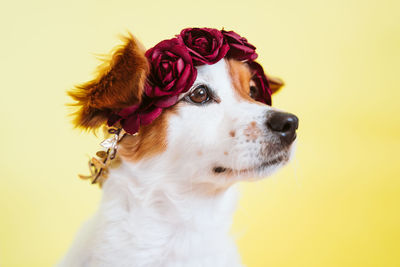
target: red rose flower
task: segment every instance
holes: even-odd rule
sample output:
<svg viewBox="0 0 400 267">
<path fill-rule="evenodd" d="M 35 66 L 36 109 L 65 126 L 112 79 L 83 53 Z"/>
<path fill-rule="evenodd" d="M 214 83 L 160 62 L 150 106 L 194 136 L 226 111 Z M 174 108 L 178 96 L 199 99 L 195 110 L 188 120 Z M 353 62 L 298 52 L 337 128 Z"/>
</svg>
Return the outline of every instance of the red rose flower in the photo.
<svg viewBox="0 0 400 267">
<path fill-rule="evenodd" d="M 227 31 L 223 30 L 221 31 L 230 47 L 230 49 L 227 54 L 227 57 L 232 58 L 239 60 L 245 60 L 254 61 L 258 56 L 256 52 L 255 51 L 256 47 L 248 43 L 247 39 L 243 37 L 232 31 Z"/>
<path fill-rule="evenodd" d="M 272 104 L 271 98 L 272 92 L 267 78 L 261 65 L 254 61 L 252 61 L 247 63 L 249 66 L 253 75 L 252 78 L 258 90 L 258 91 L 255 96 L 255 100 L 264 103 L 268 105 Z"/>
<path fill-rule="evenodd" d="M 108 126 L 111 126 L 120 121 L 121 126 L 126 132 L 130 134 L 134 134 L 138 132 L 140 127 L 141 126 L 149 124 L 155 120 L 161 113 L 163 109 L 154 105 L 154 101 L 145 96 L 144 96 L 140 105 L 134 105 L 123 109 L 117 113 L 113 113 L 108 120 Z"/>
<path fill-rule="evenodd" d="M 193 65 L 192 59 L 186 46 L 177 38 L 163 41 L 147 51 L 146 54 L 150 64 L 150 73 L 145 88 L 145 95 L 146 95 L 154 100 L 153 104 L 158 107 L 165 108 L 171 106 L 177 102 L 180 94 L 188 91 L 193 84 L 197 76 L 197 71 Z"/>
<path fill-rule="evenodd" d="M 176 36 L 186 45 L 192 57 L 194 65 L 213 64 L 217 63 L 220 59 L 224 58 L 227 53 L 229 49 L 229 46 L 224 39 L 224 37 L 220 31 L 215 29 L 205 28 L 188 28 L 181 31 L 180 35 Z"/>
</svg>

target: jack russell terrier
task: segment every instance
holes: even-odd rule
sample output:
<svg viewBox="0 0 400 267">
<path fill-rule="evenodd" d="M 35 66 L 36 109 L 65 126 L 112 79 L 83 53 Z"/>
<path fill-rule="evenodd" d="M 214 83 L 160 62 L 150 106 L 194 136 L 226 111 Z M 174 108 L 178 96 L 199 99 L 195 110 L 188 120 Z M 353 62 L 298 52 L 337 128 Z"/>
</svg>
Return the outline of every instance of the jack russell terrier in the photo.
<svg viewBox="0 0 400 267">
<path fill-rule="evenodd" d="M 91 176 L 80 176 L 102 186 L 103 196 L 98 211 L 81 229 L 72 247 L 57 266 L 62 267 L 151 267 L 155 266 L 176 267 L 235 267 L 242 266 L 237 249 L 229 232 L 237 199 L 236 182 L 255 180 L 268 176 L 287 162 L 291 156 L 298 126 L 298 117 L 271 107 L 271 95 L 284 84 L 280 79 L 266 76 L 260 64 L 255 61 L 257 57 L 254 46 L 235 32 L 205 28 L 188 28 L 172 39 L 162 41 L 147 51 L 131 34 L 124 38 L 124 43 L 113 52 L 111 58 L 100 67 L 96 78 L 68 92 L 76 102 L 75 125 L 91 131 L 104 126 L 109 138 L 102 143 L 104 148 L 90 162 Z"/>
</svg>

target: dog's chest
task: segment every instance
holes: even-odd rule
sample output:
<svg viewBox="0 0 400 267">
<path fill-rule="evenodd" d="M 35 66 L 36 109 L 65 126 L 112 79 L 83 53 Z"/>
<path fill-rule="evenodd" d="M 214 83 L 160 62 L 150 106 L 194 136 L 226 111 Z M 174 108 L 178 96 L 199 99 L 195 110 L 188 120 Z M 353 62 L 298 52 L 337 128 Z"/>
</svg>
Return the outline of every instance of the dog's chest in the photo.
<svg viewBox="0 0 400 267">
<path fill-rule="evenodd" d="M 187 266 L 214 266 L 216 267 L 241 266 L 236 247 L 227 234 L 220 231 L 215 231 L 208 229 L 204 231 L 192 229 L 188 229 L 183 226 L 175 226 L 170 229 L 165 229 L 169 227 L 150 225 L 146 229 L 139 232 L 127 233 L 128 231 L 121 228 L 111 233 L 97 244 L 102 244 L 95 253 L 93 260 L 93 266 L 99 266 L 96 264 L 101 264 L 101 266 L 164 266 L 168 267 Z"/>
<path fill-rule="evenodd" d="M 219 199 L 212 199 L 205 201 L 186 199 L 184 201 L 176 200 L 167 205 L 161 193 L 156 198 L 139 201 L 124 198 L 119 189 L 119 197 L 113 196 L 111 202 L 105 198 L 98 213 L 92 221 L 94 231 L 88 245 L 90 257 L 86 259 L 86 264 L 81 266 L 151 266 L 166 266 L 170 267 L 185 266 L 199 266 L 230 267 L 241 266 L 238 252 L 235 245 L 228 232 L 232 221 L 232 215 L 236 201 L 236 191 L 232 189 Z M 128 196 L 133 196 L 131 191 Z"/>
</svg>

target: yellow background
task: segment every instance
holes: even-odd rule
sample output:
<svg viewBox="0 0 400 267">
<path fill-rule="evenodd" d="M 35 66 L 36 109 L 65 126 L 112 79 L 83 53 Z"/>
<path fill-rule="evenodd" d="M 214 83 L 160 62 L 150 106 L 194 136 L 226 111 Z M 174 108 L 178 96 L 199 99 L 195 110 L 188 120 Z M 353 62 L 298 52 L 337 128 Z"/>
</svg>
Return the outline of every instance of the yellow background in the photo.
<svg viewBox="0 0 400 267">
<path fill-rule="evenodd" d="M 274 99 L 275 106 L 296 114 L 300 117 L 297 157 L 291 164 L 272 177 L 261 182 L 240 185 L 243 193 L 233 228 L 244 264 L 255 267 L 268 266 L 400 266 L 400 78 L 400 4 L 399 0 L 365 1 L 344 0 L 328 1 L 306 0 L 301 1 L 271 0 L 222 1 L 218 0 L 190 1 L 26 1 L 1 1 L 0 10 L 0 110 L 1 114 L 0 175 L 0 265 L 5 267 L 20 266 L 51 266 L 64 254 L 81 223 L 91 215 L 97 206 L 102 191 L 77 178 L 77 173 L 86 173 L 86 158 L 97 150 L 99 139 L 72 129 L 65 104 L 70 101 L 64 92 L 75 84 L 88 80 L 98 62 L 94 55 L 107 52 L 119 42 L 117 35 L 129 30 L 148 47 L 179 32 L 183 27 L 198 26 L 232 29 L 246 37 L 258 47 L 259 60 L 267 71 L 283 78 L 287 85 Z"/>
</svg>

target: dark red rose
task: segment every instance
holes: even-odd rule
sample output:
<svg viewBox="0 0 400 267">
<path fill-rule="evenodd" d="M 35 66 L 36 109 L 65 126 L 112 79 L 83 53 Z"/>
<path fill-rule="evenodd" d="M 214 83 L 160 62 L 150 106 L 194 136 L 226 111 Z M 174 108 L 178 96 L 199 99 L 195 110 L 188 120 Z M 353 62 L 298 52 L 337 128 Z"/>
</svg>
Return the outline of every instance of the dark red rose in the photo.
<svg viewBox="0 0 400 267">
<path fill-rule="evenodd" d="M 221 31 L 230 47 L 230 49 L 227 54 L 227 57 L 242 61 L 243 60 L 254 61 L 258 56 L 256 52 L 255 53 L 256 47 L 248 43 L 247 39 L 243 37 L 232 31 L 227 31 L 223 30 Z"/>
<path fill-rule="evenodd" d="M 224 58 L 227 53 L 229 49 L 229 46 L 224 39 L 224 37 L 220 31 L 215 29 L 205 28 L 188 28 L 181 31 L 180 35 L 177 36 L 186 46 L 192 56 L 193 62 L 196 66 L 205 64 L 209 64 L 209 65 L 217 63 L 220 59 Z"/>
<path fill-rule="evenodd" d="M 142 103 L 139 105 L 134 105 L 123 109 L 117 113 L 113 113 L 109 118 L 108 122 L 108 126 L 111 126 L 120 121 L 121 126 L 126 132 L 130 134 L 134 134 L 138 132 L 140 127 L 141 126 L 149 124 L 155 120 L 161 113 L 163 109 L 154 105 L 154 101 L 145 96 L 142 100 Z"/>
<path fill-rule="evenodd" d="M 177 38 L 163 41 L 147 51 L 146 56 L 150 63 L 150 73 L 145 88 L 145 95 L 146 95 L 154 100 L 153 104 L 158 107 L 165 108 L 170 106 L 176 103 L 180 94 L 188 91 L 193 84 L 197 76 L 197 71 L 193 65 L 192 59 L 186 46 Z"/>
<path fill-rule="evenodd" d="M 267 78 L 261 65 L 255 61 L 251 61 L 247 63 L 249 66 L 251 70 L 252 74 L 252 79 L 254 82 L 257 89 L 257 91 L 254 97 L 256 101 L 257 101 L 270 105 L 272 104 L 271 98 L 272 92 Z"/>
</svg>

